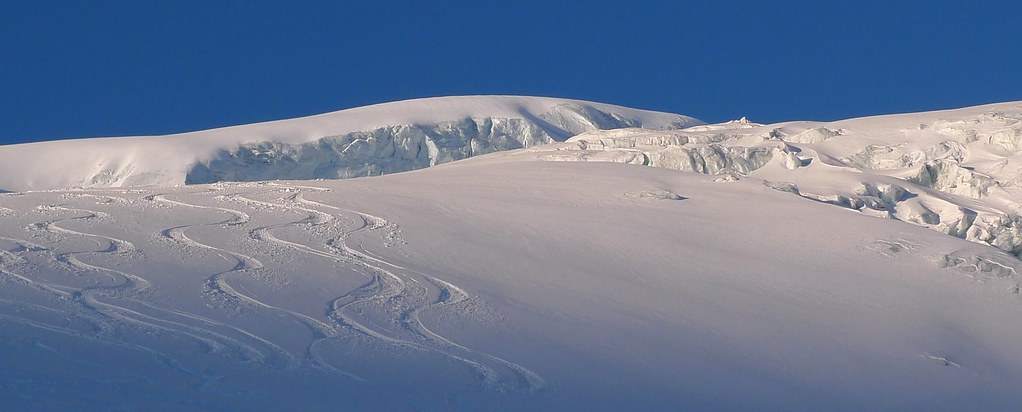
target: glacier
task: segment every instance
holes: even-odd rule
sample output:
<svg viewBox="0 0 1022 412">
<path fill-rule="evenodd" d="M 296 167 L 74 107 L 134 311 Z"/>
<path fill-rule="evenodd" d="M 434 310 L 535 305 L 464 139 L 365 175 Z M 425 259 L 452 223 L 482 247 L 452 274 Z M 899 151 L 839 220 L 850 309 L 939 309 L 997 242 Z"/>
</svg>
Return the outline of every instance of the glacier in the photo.
<svg viewBox="0 0 1022 412">
<path fill-rule="evenodd" d="M 840 206 L 872 215 L 909 222 L 964 239 L 987 244 L 1022 257 L 1022 218 L 1017 200 L 1022 198 L 1016 186 L 1022 173 L 1018 165 L 1022 132 L 1022 105 L 1015 102 L 950 111 L 856 119 L 830 123 L 798 122 L 773 125 L 753 124 L 746 119 L 713 125 L 700 125 L 678 130 L 661 131 L 636 128 L 584 132 L 562 143 L 534 149 L 542 159 L 553 161 L 600 161 L 633 164 L 736 178 L 749 178 L 808 199 Z"/>
<path fill-rule="evenodd" d="M 581 132 L 602 129 L 641 126 L 656 129 L 675 129 L 702 123 L 692 117 L 568 99 L 509 96 L 459 96 L 412 100 L 368 106 L 303 118 L 164 136 L 99 138 L 0 146 L 0 190 L 32 190 L 74 187 L 108 187 L 294 179 L 343 178 L 407 171 L 497 151 L 521 148 L 560 141 Z M 20 161 L 32 157 L 33 162 Z"/>
<path fill-rule="evenodd" d="M 473 96 L 397 102 L 293 120 L 166 136 L 92 139 L 0 146 L 0 272 L 0 405 L 10 410 L 286 410 L 738 410 L 827 409 L 1016 410 L 1022 380 L 1022 275 L 1022 213 L 1019 209 L 1022 102 L 1009 102 L 954 110 L 821 122 L 756 123 L 746 118 L 710 125 L 686 116 L 563 99 Z"/>
</svg>

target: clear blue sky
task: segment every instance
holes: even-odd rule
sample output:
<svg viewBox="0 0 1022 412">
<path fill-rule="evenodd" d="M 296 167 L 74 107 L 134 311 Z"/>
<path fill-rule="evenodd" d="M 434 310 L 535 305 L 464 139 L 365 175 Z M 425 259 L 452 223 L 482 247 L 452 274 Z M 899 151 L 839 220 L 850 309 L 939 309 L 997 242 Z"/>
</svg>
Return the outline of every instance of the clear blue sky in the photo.
<svg viewBox="0 0 1022 412">
<path fill-rule="evenodd" d="M 363 105 L 419 97 L 472 94 L 512 94 L 568 97 L 685 114 L 716 122 L 746 116 L 755 121 L 829 120 L 875 114 L 948 108 L 1022 99 L 1022 2 L 851 1 L 761 2 L 602 2 L 536 1 L 405 2 L 65 1 L 14 1 L 5 1 L 0 16 L 0 143 L 94 136 L 161 134 L 309 115 Z"/>
</svg>

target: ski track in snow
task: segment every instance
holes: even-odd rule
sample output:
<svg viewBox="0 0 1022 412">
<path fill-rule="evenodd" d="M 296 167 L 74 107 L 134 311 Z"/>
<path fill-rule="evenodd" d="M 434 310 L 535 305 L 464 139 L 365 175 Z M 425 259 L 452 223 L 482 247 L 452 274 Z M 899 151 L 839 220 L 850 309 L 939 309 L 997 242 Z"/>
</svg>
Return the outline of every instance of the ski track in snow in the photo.
<svg viewBox="0 0 1022 412">
<path fill-rule="evenodd" d="M 285 192 L 285 196 L 279 199 L 280 203 L 264 201 L 243 196 L 225 196 L 218 199 L 243 202 L 251 205 L 281 209 L 286 212 L 304 214 L 304 218 L 279 224 L 257 227 L 249 232 L 251 238 L 293 249 L 317 257 L 324 258 L 348 265 L 355 272 L 368 277 L 368 282 L 360 287 L 331 301 L 328 308 L 328 316 L 340 325 L 386 343 L 426 351 L 434 351 L 466 364 L 478 372 L 486 385 L 503 389 L 535 391 L 543 387 L 543 381 L 538 375 L 519 365 L 501 358 L 465 347 L 427 328 L 419 318 L 421 312 L 429 310 L 443 310 L 471 298 L 465 291 L 452 284 L 422 273 L 411 271 L 399 265 L 370 255 L 360 241 L 360 251 L 347 246 L 347 239 L 361 235 L 379 237 L 387 244 L 397 239 L 398 226 L 383 218 L 370 214 L 305 199 L 303 190 L 326 191 L 315 187 L 284 186 L 271 192 Z M 323 243 L 329 249 L 325 251 L 307 245 L 282 239 L 273 235 L 273 230 L 288 227 L 308 228 L 329 226 L 329 232 L 340 233 Z M 359 319 L 359 314 L 375 310 L 391 311 L 393 316 L 386 316 L 392 323 L 390 328 L 367 318 Z M 321 343 L 337 336 L 324 336 L 313 342 L 309 349 L 309 354 L 318 359 L 317 348 Z M 511 371 L 511 377 L 499 373 L 498 368 Z M 327 213 L 316 208 L 331 210 L 335 213 Z M 374 236 L 384 230 L 386 235 Z"/>
<path fill-rule="evenodd" d="M 175 206 L 209 210 L 228 213 L 231 217 L 222 221 L 172 227 L 161 231 L 162 236 L 189 247 L 211 250 L 225 260 L 235 264 L 230 269 L 212 274 L 204 282 L 214 295 L 223 296 L 253 307 L 279 312 L 291 317 L 303 324 L 316 336 L 329 336 L 335 332 L 331 326 L 307 315 L 268 304 L 254 297 L 238 291 L 228 280 L 230 275 L 235 275 L 264 268 L 262 262 L 248 255 L 195 241 L 186 235 L 187 229 L 198 226 L 243 226 L 250 222 L 250 216 L 238 210 L 193 204 L 166 198 L 165 194 L 146 196 L 146 200 L 165 203 Z M 300 360 L 294 355 L 274 345 L 270 344 L 286 356 L 289 368 L 298 367 Z M 328 367 L 358 380 L 364 379 L 329 366 Z M 269 343 L 268 339 L 259 339 Z"/>
<path fill-rule="evenodd" d="M 0 312 L 1 322 L 14 322 L 42 330 L 147 353 L 165 365 L 202 381 L 209 377 L 204 373 L 190 370 L 171 354 L 119 335 L 126 326 L 150 335 L 171 334 L 197 343 L 206 352 L 273 369 L 294 369 L 307 366 L 342 375 L 359 382 L 368 381 L 330 361 L 328 342 L 360 336 L 385 345 L 439 354 L 472 370 L 483 386 L 497 391 L 536 392 L 545 386 L 543 379 L 525 367 L 505 359 L 467 347 L 427 326 L 419 316 L 432 310 L 443 316 L 474 316 L 457 305 L 474 300 L 464 289 L 436 277 L 407 268 L 367 249 L 367 244 L 380 244 L 402 254 L 399 226 L 382 217 L 305 198 L 306 193 L 330 191 L 317 187 L 269 183 L 266 190 L 230 193 L 215 185 L 203 191 L 88 190 L 59 194 L 59 201 L 37 206 L 30 211 L 47 217 L 25 224 L 25 230 L 46 241 L 0 237 L 13 248 L 0 248 L 0 280 L 37 290 L 62 305 L 73 305 L 74 319 L 93 330 L 81 330 L 19 315 L 21 310 L 59 313 L 63 308 L 0 298 L 0 307 L 22 308 L 12 312 Z M 146 297 L 159 292 L 143 274 L 121 269 L 121 265 L 144 259 L 144 251 L 128 240 L 79 228 L 112 222 L 115 217 L 99 207 L 150 207 L 157 204 L 163 208 L 195 210 L 202 214 L 178 213 L 190 219 L 158 231 L 157 236 L 189 249 L 204 249 L 228 263 L 227 267 L 206 277 L 203 287 L 212 303 L 240 309 L 278 313 L 306 327 L 313 335 L 304 353 L 296 353 L 274 342 L 275 338 L 204 316 L 151 303 Z M 297 252 L 309 259 L 321 259 L 338 264 L 337 276 L 361 276 L 360 286 L 323 302 L 322 318 L 271 304 L 238 284 L 239 279 L 279 275 L 252 254 L 194 239 L 191 230 L 203 227 L 242 231 L 248 238 L 273 249 Z M 259 225 L 252 217 L 259 210 L 270 210 L 284 221 Z M 66 282 L 57 277 L 33 276 L 45 263 L 70 276 Z M 294 240 L 281 235 L 296 230 L 313 237 Z M 24 213 L 6 206 L 0 212 L 6 218 Z M 266 195 L 276 196 L 268 200 L 260 199 Z"/>
<path fill-rule="evenodd" d="M 270 379 L 293 378 L 280 393 L 315 394 L 324 373 L 350 388 L 326 387 L 331 401 L 388 390 L 415 409 L 453 409 L 498 392 L 554 394 L 562 409 L 655 409 L 670 404 L 682 409 L 790 409 L 791 404 L 842 406 L 852 410 L 895 404 L 923 410 L 966 404 L 997 410 L 1017 405 L 1020 371 L 1017 324 L 1022 268 L 1022 103 L 1010 102 L 954 110 L 820 122 L 702 124 L 686 117 L 554 99 L 468 96 L 387 104 L 294 120 L 143 139 L 76 140 L 4 147 L 2 188 L 0 204 L 0 349 L 33 356 L 0 378 L 0 387 L 31 403 L 38 394 L 82 391 L 52 368 L 83 365 L 101 370 L 104 355 L 142 355 L 185 375 L 200 392 L 221 378 L 259 371 L 221 399 L 251 395 Z M 488 276 L 463 280 L 478 293 L 492 293 L 512 320 L 487 327 L 515 327 L 507 341 L 477 348 L 456 332 L 460 321 L 487 321 L 486 303 L 435 273 L 453 250 L 458 270 L 479 270 Z M 433 172 L 377 180 L 381 187 L 273 180 L 355 177 L 404 171 L 520 147 L 526 149 L 470 160 Z M 398 224 L 348 204 L 393 206 L 393 216 L 439 241 L 407 248 Z M 517 352 L 548 370 L 551 390 L 536 372 L 484 350 Z M 73 355 L 48 340 L 103 348 L 99 357 Z M 549 162 L 612 162 L 637 166 L 629 168 L 553 166 Z M 530 409 L 512 398 L 497 398 L 499 404 L 459 409 Z M 912 382 L 912 391 L 891 391 L 888 382 Z M 697 179 L 642 167 L 712 175 Z M 43 372 L 19 375 L 30 362 L 41 363 Z M 460 233 L 484 233 L 494 241 L 479 242 Z M 405 366 L 430 365 L 405 378 Z M 484 218 L 461 219 L 462 206 Z M 443 386 L 438 398 L 416 394 Z M 441 205 L 430 215 L 414 205 Z M 848 212 L 896 222 L 863 220 Z"/>
<path fill-rule="evenodd" d="M 2 315 L 4 319 L 67 335 L 125 347 L 148 353 L 164 364 L 175 364 L 180 371 L 195 376 L 199 375 L 183 367 L 169 355 L 145 346 L 125 342 L 117 337 L 116 327 L 128 324 L 147 330 L 181 335 L 202 343 L 209 351 L 222 351 L 229 347 L 242 351 L 243 356 L 258 355 L 258 351 L 229 337 L 206 328 L 193 326 L 171 318 L 176 317 L 188 320 L 196 320 L 208 325 L 217 323 L 186 312 L 162 309 L 137 299 L 148 291 L 152 285 L 141 276 L 112 268 L 83 262 L 77 257 L 88 255 L 130 255 L 137 252 L 137 248 L 129 241 L 109 236 L 73 230 L 57 224 L 61 222 L 97 220 L 109 216 L 103 212 L 53 205 L 36 207 L 39 212 L 54 211 L 79 215 L 33 222 L 26 229 L 46 232 L 60 239 L 83 237 L 96 242 L 101 249 L 60 253 L 21 239 L 2 238 L 20 245 L 23 251 L 47 252 L 55 266 L 64 266 L 68 272 L 78 275 L 89 273 L 102 274 L 112 282 L 79 287 L 38 280 L 9 270 L 6 264 L 0 266 L 0 271 L 36 289 L 53 294 L 59 299 L 71 301 L 81 309 L 77 314 L 96 328 L 94 336 L 89 336 L 76 331 L 9 315 Z M 10 251 L 0 251 L 3 261 L 26 261 Z M 145 309 L 137 310 L 102 298 L 117 299 Z M 21 302 L 21 306 L 44 308 L 46 307 Z M 107 242 L 107 247 L 103 248 L 103 242 Z"/>
</svg>

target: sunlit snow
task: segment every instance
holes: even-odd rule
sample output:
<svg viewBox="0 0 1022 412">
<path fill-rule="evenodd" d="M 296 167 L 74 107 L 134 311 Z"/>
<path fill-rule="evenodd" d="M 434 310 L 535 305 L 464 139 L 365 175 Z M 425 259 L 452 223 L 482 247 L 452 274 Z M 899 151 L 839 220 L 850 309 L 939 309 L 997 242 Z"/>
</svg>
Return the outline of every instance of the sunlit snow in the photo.
<svg viewBox="0 0 1022 412">
<path fill-rule="evenodd" d="M 821 123 L 756 124 L 747 119 L 708 125 L 688 117 L 568 100 L 508 97 L 420 99 L 306 118 L 163 137 L 76 140 L 0 147 L 0 203 L 0 405 L 2 409 L 183 410 L 732 410 L 1017 409 L 1022 385 L 1021 200 L 1022 103 Z"/>
</svg>

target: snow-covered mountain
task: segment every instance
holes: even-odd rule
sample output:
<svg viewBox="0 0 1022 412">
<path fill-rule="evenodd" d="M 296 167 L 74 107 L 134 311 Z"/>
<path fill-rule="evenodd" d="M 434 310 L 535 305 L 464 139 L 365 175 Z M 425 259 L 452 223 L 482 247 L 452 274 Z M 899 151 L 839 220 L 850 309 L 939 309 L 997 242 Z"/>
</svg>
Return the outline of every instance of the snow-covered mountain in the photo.
<svg viewBox="0 0 1022 412">
<path fill-rule="evenodd" d="M 553 99 L 472 97 L 394 103 L 303 119 L 165 137 L 99 139 L 1 147 L 4 188 L 54 188 L 0 194 L 0 405 L 5 409 L 326 410 L 1017 410 L 1022 382 L 1021 212 L 1022 102 L 946 111 L 821 122 L 700 124 L 688 117 Z M 54 157 L 79 151 L 134 160 L 130 178 L 145 168 L 167 183 L 115 188 L 134 179 L 92 180 L 96 172 L 32 164 L 28 154 Z M 206 180 L 318 177 L 303 162 L 341 168 L 375 164 L 369 175 L 441 164 L 407 173 L 342 180 L 282 180 L 179 185 L 202 170 Z M 400 155 L 354 157 L 359 147 L 397 147 L 403 133 L 418 133 L 423 163 L 406 163 Z M 130 146 L 167 153 L 165 160 L 131 156 Z"/>
<path fill-rule="evenodd" d="M 655 129 L 675 129 L 701 123 L 690 117 L 566 99 L 508 96 L 466 96 L 411 100 L 363 107 L 303 118 L 163 136 L 84 139 L 0 146 L 0 190 L 34 190 L 73 187 L 110 187 L 291 179 L 346 178 L 406 171 L 487 153 L 561 141 L 580 132 L 627 127 L 643 127 Z"/>
</svg>

